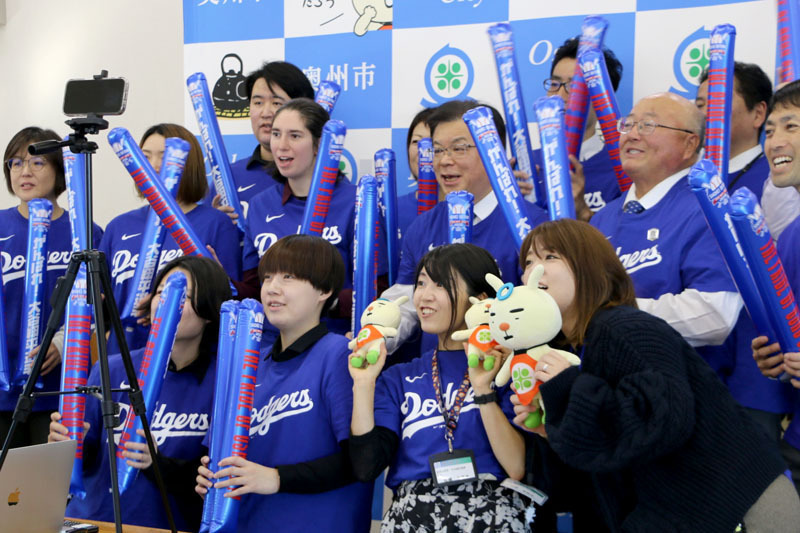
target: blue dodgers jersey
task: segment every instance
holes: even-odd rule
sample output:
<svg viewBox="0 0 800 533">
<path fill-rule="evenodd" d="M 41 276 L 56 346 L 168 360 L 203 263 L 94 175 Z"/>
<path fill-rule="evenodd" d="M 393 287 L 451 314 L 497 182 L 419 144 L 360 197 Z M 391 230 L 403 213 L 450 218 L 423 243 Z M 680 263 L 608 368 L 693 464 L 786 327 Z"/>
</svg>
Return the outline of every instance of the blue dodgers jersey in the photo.
<svg viewBox="0 0 800 533">
<path fill-rule="evenodd" d="M 4 307 L 7 349 L 13 376 L 15 370 L 23 361 L 20 351 L 20 332 L 24 292 L 27 249 L 28 220 L 19 213 L 16 207 L 0 211 L 0 256 L 2 260 L 3 288 L 2 294 Z M 46 273 L 44 281 L 44 304 L 42 310 L 41 331 L 43 335 L 51 310 L 50 298 L 59 277 L 64 275 L 71 256 L 72 239 L 68 213 L 66 209 L 61 216 L 51 222 L 47 240 L 48 247 Z M 60 389 L 61 365 L 42 377 L 44 387 L 43 391 L 56 391 Z M 0 391 L 0 411 L 14 411 L 20 390 L 13 390 L 9 392 Z M 58 397 L 42 397 L 37 400 L 33 407 L 34 411 L 49 411 L 56 410 L 58 405 Z M 94 223 L 93 228 L 93 245 L 97 247 L 103 234 L 102 229 Z"/>
<path fill-rule="evenodd" d="M 597 212 L 621 194 L 611 160 L 608 153 L 608 146 L 604 144 L 602 150 L 582 163 L 585 180 L 584 189 L 584 201 L 593 212 Z M 534 154 L 534 159 L 537 163 L 541 172 L 543 172 L 541 149 L 535 149 Z"/>
<path fill-rule="evenodd" d="M 247 460 L 270 467 L 300 463 L 331 455 L 341 449 L 339 443 L 349 438 L 352 409 L 352 380 L 347 369 L 349 351 L 347 338 L 333 333 L 328 333 L 305 352 L 287 361 L 277 362 L 267 356 L 269 348 L 262 350 L 262 359 L 259 365 L 247 456 Z M 239 532 L 264 531 L 306 531 L 310 528 L 319 532 L 369 531 L 372 484 L 354 483 L 338 489 L 317 494 L 301 494 L 279 493 L 271 495 L 248 494 L 242 497 L 238 525 Z"/>
<path fill-rule="evenodd" d="M 204 375 L 200 377 L 188 368 L 180 372 L 167 371 L 160 396 L 151 417 L 150 425 L 159 454 L 172 458 L 199 462 L 200 458 L 208 452 L 203 442 L 209 427 L 215 375 L 215 360 L 211 356 Z M 87 397 L 85 419 L 91 425 L 84 442 L 84 484 L 87 495 L 84 501 L 74 497 L 67 506 L 66 515 L 75 518 L 114 522 L 108 458 L 106 432 L 103 426 L 99 399 Z M 145 475 L 140 473 L 121 497 L 122 523 L 147 527 L 168 528 L 167 521 L 156 484 Z M 113 389 L 129 386 L 121 357 L 119 353 L 109 358 L 110 379 Z M 114 429 L 117 444 L 129 409 L 127 393 L 112 393 L 113 400 L 120 403 L 120 424 Z M 188 530 L 188 525 L 171 498 L 173 515 L 179 530 Z M 88 385 L 100 385 L 100 368 L 95 363 L 88 380 Z M 145 350 L 137 350 L 130 353 L 134 368 L 138 371 Z"/>
<path fill-rule="evenodd" d="M 108 224 L 99 249 L 105 253 L 113 284 L 115 300 L 120 311 L 124 308 L 126 302 L 135 291 L 132 280 L 138 261 L 143 233 L 150 207 L 144 206 L 118 216 Z M 230 278 L 237 280 L 241 279 L 241 255 L 240 232 L 225 213 L 204 205 L 199 205 L 185 215 L 187 220 L 204 244 L 213 247 L 223 267 Z M 174 259 L 184 254 L 170 234 L 167 232 L 159 259 L 158 270 Z M 138 327 L 131 338 L 133 344 L 128 348 L 135 349 L 143 347 L 147 337 L 148 328 Z M 109 338 L 109 353 L 115 353 L 120 350 L 113 334 Z"/>
<path fill-rule="evenodd" d="M 800 303 L 800 215 L 782 232 L 778 240 L 777 249 L 790 285 L 793 291 L 796 301 Z M 784 439 L 796 449 L 800 449 L 800 391 L 794 388 L 794 403 L 793 408 L 794 416 L 784 434 Z"/>
<path fill-rule="evenodd" d="M 591 224 L 598 228 L 609 240 L 634 283 L 637 297 L 655 299 L 665 294 L 678 294 L 689 288 L 703 292 L 736 291 L 716 241 L 708 227 L 700 206 L 689 187 L 687 177 L 682 177 L 657 204 L 637 215 L 622 212 L 625 196 L 620 196 L 592 217 Z M 701 346 L 696 349 L 725 382 L 735 365 L 735 354 L 723 346 Z"/>
<path fill-rule="evenodd" d="M 402 251 L 397 283 L 402 284 L 415 284 L 414 275 L 419 262 L 427 252 L 438 246 L 449 243 L 449 232 L 448 211 L 446 202 L 440 202 L 430 210 L 418 216 L 408 228 L 408 235 L 414 236 L 403 240 Z M 519 266 L 519 250 L 507 224 L 499 204 L 488 217 L 473 227 L 473 238 L 472 243 L 485 249 L 494 257 L 500 270 L 503 281 L 520 284 L 521 270 Z M 529 216 L 529 221 L 532 228 L 547 220 L 547 214 L 540 208 L 529 202 L 525 201 Z"/>
<path fill-rule="evenodd" d="M 431 455 L 447 451 L 444 420 L 436 398 L 431 375 L 433 350 L 407 363 L 392 366 L 380 375 L 376 384 L 374 407 L 375 424 L 393 430 L 400 438 L 399 446 L 390 466 L 386 481 L 387 486 L 394 489 L 403 481 L 431 478 L 429 459 Z M 491 474 L 501 481 L 507 477 L 493 453 L 481 419 L 478 405 L 474 403 L 474 390 L 470 387 L 465 398 L 454 435 L 453 448 L 458 449 L 471 449 L 474 453 L 478 472 Z M 438 352 L 440 376 L 446 409 L 451 409 L 467 368 L 467 359 L 463 350 Z M 513 408 L 509 398 L 513 393 L 507 385 L 497 391 L 502 410 L 511 421 L 514 417 Z"/>
<path fill-rule="evenodd" d="M 734 173 L 730 173 L 728 177 L 728 183 L 734 183 L 733 187 L 729 187 L 729 196 L 738 189 L 742 187 L 747 187 L 757 198 L 760 204 L 763 192 L 764 184 L 770 173 L 768 160 L 762 152 L 749 169 L 745 172 L 741 171 Z"/>
<path fill-rule="evenodd" d="M 251 199 L 255 196 L 271 187 L 277 183 L 269 172 L 260 164 L 256 161 L 249 169 L 248 166 L 252 160 L 252 156 L 245 159 L 241 159 L 230 165 L 232 177 L 237 190 L 237 194 L 245 217 L 247 216 Z M 209 187 L 209 191 L 204 201 L 206 205 L 211 206 L 213 199 L 217 193 L 212 182 Z"/>
</svg>

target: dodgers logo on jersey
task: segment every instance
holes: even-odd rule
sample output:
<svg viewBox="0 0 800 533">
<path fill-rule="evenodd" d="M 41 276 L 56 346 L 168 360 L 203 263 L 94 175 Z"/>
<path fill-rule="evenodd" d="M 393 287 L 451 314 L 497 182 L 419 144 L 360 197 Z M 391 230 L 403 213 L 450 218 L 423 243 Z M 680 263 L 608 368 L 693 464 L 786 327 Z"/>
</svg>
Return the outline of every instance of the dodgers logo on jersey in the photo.
<svg viewBox="0 0 800 533">
<path fill-rule="evenodd" d="M 683 40 L 674 54 L 673 63 L 673 73 L 679 85 L 670 87 L 671 92 L 690 99 L 694 98 L 701 74 L 709 66 L 709 42 L 708 31 L 701 26 Z"/>
<path fill-rule="evenodd" d="M 315 407 L 308 388 L 303 390 L 287 393 L 280 396 L 272 396 L 269 400 L 267 404 L 258 409 L 252 409 L 250 435 L 252 436 L 257 434 L 262 436 L 267 434 L 272 423 L 276 422 L 285 418 L 302 414 L 309 411 Z"/>
<path fill-rule="evenodd" d="M 448 101 L 467 97 L 474 81 L 474 72 L 472 63 L 468 55 L 460 49 L 446 45 L 431 57 L 427 64 L 425 72 L 425 83 L 428 94 L 432 100 L 422 99 L 421 105 L 428 107 L 434 107 Z"/>
<path fill-rule="evenodd" d="M 7 283 L 12 280 L 24 278 L 26 261 L 25 255 L 20 255 L 14 256 L 4 251 L 0 253 L 0 260 L 2 260 L 2 266 L 3 282 Z M 52 251 L 47 254 L 47 271 L 58 270 L 65 270 L 71 256 L 71 251 Z"/>
<path fill-rule="evenodd" d="M 417 392 L 405 391 L 405 401 L 401 405 L 401 412 L 404 417 L 402 424 L 402 439 L 412 438 L 415 433 L 425 428 L 444 424 L 444 419 L 437 401 L 433 398 L 422 398 Z M 447 384 L 444 394 L 445 409 L 450 409 L 454 405 L 457 392 L 457 387 L 452 382 Z M 479 409 L 478 405 L 474 404 L 474 390 L 470 387 L 464 400 L 461 415 L 469 411 Z"/>
</svg>

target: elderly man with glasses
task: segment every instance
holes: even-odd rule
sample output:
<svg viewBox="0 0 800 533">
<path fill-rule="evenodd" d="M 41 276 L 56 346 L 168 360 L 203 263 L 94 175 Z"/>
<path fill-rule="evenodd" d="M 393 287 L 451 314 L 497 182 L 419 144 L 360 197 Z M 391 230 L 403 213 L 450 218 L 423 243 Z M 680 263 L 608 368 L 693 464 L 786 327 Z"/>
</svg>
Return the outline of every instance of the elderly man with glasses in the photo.
<svg viewBox="0 0 800 533">
<path fill-rule="evenodd" d="M 638 305 L 642 309 L 665 320 L 695 346 L 724 381 L 731 371 L 734 363 L 733 353 L 721 346 L 730 334 L 742 307 L 742 301 L 730 277 L 716 242 L 709 229 L 697 201 L 689 187 L 687 177 L 690 168 L 697 160 L 703 137 L 704 118 L 691 101 L 670 93 L 662 93 L 643 98 L 634 107 L 630 114 L 619 121 L 621 159 L 624 170 L 634 183 L 629 191 L 611 202 L 592 217 L 591 223 L 606 235 L 635 284 Z"/>
</svg>

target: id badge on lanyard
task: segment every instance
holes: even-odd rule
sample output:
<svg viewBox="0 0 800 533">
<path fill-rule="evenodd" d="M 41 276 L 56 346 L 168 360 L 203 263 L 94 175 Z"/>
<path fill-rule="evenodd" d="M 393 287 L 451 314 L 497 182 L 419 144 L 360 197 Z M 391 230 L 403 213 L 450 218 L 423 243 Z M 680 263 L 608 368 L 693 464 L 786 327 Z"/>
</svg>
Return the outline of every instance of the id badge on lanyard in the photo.
<svg viewBox="0 0 800 533">
<path fill-rule="evenodd" d="M 445 407 L 443 397 L 438 365 L 437 352 L 434 352 L 432 363 L 432 378 L 437 400 L 445 422 L 445 438 L 448 444 L 448 451 L 430 456 L 429 461 L 433 481 L 436 486 L 444 486 L 469 482 L 477 480 L 477 468 L 473 451 L 468 449 L 453 449 L 454 434 L 463 403 L 470 385 L 467 371 L 457 393 L 453 407 L 449 411 Z"/>
</svg>

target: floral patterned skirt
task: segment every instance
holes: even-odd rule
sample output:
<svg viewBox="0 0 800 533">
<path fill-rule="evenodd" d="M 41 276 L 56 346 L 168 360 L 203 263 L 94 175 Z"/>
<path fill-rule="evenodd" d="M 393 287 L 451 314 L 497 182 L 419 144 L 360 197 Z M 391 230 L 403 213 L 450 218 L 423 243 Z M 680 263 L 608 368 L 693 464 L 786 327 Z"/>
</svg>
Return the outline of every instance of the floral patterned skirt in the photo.
<svg viewBox="0 0 800 533">
<path fill-rule="evenodd" d="M 382 533 L 397 532 L 412 533 L 421 532 L 496 532 L 523 533 L 530 531 L 526 523 L 526 508 L 530 504 L 523 496 L 508 488 L 501 486 L 499 481 L 487 479 L 479 479 L 473 482 L 437 488 L 430 477 L 425 479 L 406 481 L 400 484 L 395 494 L 391 506 L 383 518 L 381 529 Z"/>
</svg>

